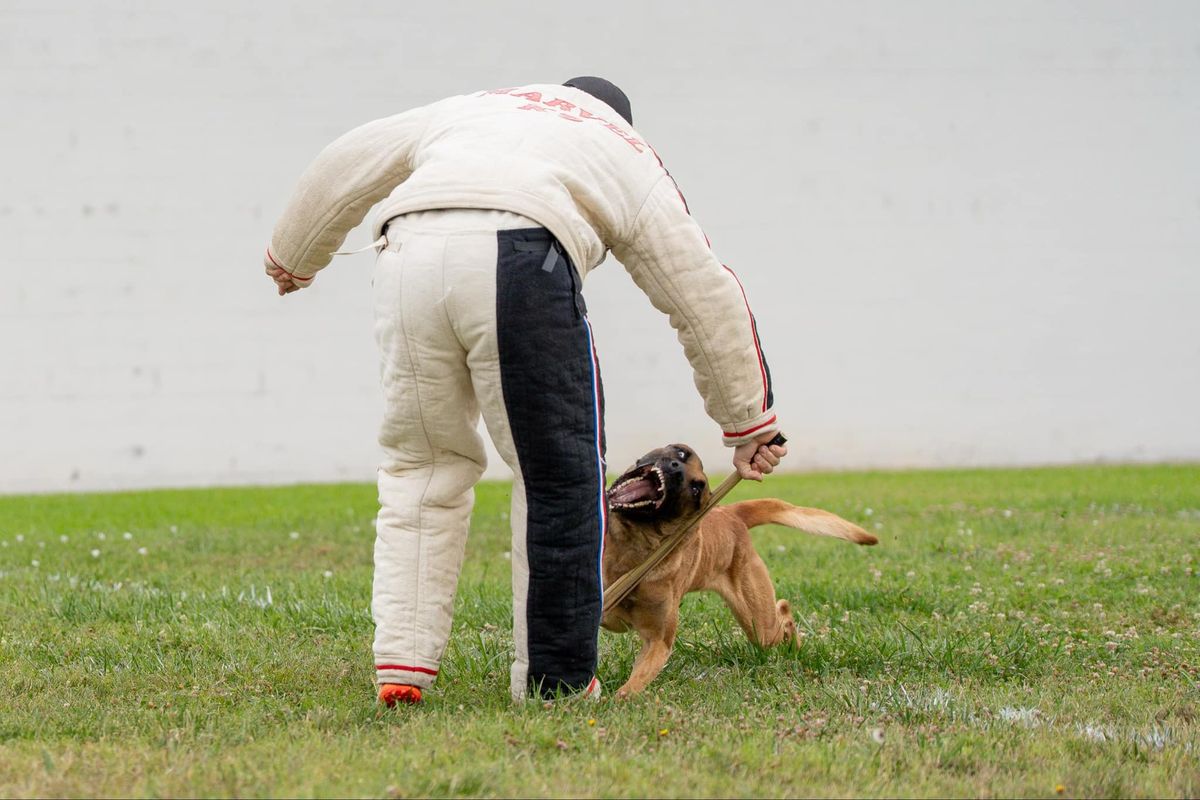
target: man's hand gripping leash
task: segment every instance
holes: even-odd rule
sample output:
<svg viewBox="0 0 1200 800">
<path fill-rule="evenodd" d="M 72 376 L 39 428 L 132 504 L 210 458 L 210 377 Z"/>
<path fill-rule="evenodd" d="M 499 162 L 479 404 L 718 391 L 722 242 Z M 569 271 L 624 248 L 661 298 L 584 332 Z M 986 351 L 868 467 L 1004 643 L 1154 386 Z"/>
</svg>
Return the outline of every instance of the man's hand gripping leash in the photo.
<svg viewBox="0 0 1200 800">
<path fill-rule="evenodd" d="M 761 481 L 764 475 L 771 473 L 773 469 L 787 453 L 786 438 L 779 434 L 766 433 L 735 448 L 733 458 L 733 466 L 740 478 Z"/>
</svg>

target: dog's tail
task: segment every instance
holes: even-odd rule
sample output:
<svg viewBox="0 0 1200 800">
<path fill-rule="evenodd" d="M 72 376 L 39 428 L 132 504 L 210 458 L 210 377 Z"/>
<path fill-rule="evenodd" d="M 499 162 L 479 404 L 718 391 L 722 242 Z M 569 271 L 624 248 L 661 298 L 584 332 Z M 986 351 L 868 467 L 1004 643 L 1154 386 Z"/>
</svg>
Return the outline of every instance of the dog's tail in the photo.
<svg viewBox="0 0 1200 800">
<path fill-rule="evenodd" d="M 858 526 L 832 513 L 816 508 L 799 507 L 778 499 L 768 498 L 743 501 L 721 507 L 736 516 L 749 528 L 766 524 L 778 524 L 794 528 L 811 534 L 839 538 L 861 545 L 875 545 L 879 539 Z"/>
</svg>

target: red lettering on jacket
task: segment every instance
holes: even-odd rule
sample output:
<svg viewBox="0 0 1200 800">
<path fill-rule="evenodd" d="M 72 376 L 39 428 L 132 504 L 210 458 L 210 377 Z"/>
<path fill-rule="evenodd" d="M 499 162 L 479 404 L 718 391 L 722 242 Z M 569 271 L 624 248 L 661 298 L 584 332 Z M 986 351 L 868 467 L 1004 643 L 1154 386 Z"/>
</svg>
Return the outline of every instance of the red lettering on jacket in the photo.
<svg viewBox="0 0 1200 800">
<path fill-rule="evenodd" d="M 644 152 L 644 143 L 628 134 L 617 126 L 606 121 L 603 123 L 605 128 L 615 133 L 632 146 L 639 153 Z"/>
<path fill-rule="evenodd" d="M 645 152 L 646 144 L 604 118 L 572 103 L 558 98 L 545 100 L 539 91 L 531 91 L 514 94 L 515 88 L 491 90 L 485 93 L 491 95 L 506 95 L 531 101 L 521 106 L 517 110 L 544 112 L 559 110 L 558 117 L 563 120 L 577 123 L 586 120 L 595 121 L 621 138 L 639 153 Z M 564 113 L 574 111 L 574 114 Z"/>
</svg>

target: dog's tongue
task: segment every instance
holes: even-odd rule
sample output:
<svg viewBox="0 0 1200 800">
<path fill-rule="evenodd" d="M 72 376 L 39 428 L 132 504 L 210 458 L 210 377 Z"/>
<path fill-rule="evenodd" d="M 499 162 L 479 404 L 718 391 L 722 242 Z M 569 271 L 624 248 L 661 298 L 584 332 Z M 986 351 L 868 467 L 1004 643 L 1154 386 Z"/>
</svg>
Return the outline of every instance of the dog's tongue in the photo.
<svg viewBox="0 0 1200 800">
<path fill-rule="evenodd" d="M 610 502 L 621 505 L 633 504 L 645 500 L 652 500 L 656 498 L 656 491 L 651 481 L 645 478 L 628 480 L 612 488 L 609 493 Z"/>
</svg>

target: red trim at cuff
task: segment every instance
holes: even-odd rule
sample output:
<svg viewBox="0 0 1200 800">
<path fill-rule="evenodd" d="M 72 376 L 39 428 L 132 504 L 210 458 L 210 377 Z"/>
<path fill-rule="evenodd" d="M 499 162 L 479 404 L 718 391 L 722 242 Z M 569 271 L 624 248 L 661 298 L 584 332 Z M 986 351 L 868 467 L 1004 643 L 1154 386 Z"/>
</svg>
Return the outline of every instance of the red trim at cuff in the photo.
<svg viewBox="0 0 1200 800">
<path fill-rule="evenodd" d="M 268 247 L 266 250 L 266 256 L 277 268 L 281 270 L 294 281 L 308 282 L 313 280 L 316 275 L 307 278 L 298 276 L 289 271 L 276 260 Z"/>
<path fill-rule="evenodd" d="M 744 431 L 734 432 L 723 432 L 725 438 L 735 438 L 751 434 L 764 428 L 776 423 L 777 419 L 777 415 L 772 415 L 769 419 L 755 426 Z"/>
</svg>

